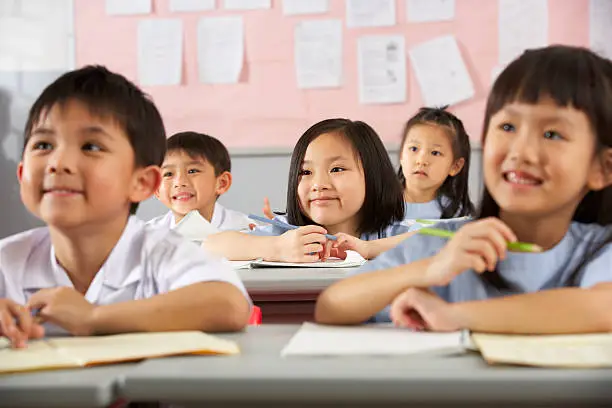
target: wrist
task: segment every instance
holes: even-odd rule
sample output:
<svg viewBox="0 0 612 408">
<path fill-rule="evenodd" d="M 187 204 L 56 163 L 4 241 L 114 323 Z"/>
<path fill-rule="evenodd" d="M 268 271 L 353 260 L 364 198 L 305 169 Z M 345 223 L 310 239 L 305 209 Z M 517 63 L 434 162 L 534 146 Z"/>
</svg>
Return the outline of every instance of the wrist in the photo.
<svg viewBox="0 0 612 408">
<path fill-rule="evenodd" d="M 86 320 L 84 330 L 86 332 L 81 334 L 89 336 L 99 334 L 101 333 L 100 327 L 100 323 L 103 319 L 103 312 L 104 306 L 98 306 L 94 305 Z"/>
</svg>

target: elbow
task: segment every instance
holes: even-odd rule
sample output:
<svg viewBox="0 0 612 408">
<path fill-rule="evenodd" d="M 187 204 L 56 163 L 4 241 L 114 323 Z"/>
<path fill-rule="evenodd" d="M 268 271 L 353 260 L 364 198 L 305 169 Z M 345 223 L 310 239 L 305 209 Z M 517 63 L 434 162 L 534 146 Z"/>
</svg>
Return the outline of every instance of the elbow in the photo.
<svg viewBox="0 0 612 408">
<path fill-rule="evenodd" d="M 363 321 L 354 319 L 346 307 L 346 302 L 343 301 L 341 296 L 335 295 L 331 290 L 325 290 L 319 297 L 316 303 L 314 317 L 316 322 L 321 324 L 336 325 L 346 325 L 363 323 L 361 322 Z"/>
<path fill-rule="evenodd" d="M 243 293 L 239 289 L 232 286 L 223 291 L 223 295 L 219 296 L 214 307 L 210 309 L 215 311 L 212 315 L 208 314 L 209 318 L 201 322 L 201 330 L 208 332 L 234 332 L 242 330 L 247 326 L 250 316 L 251 309 L 249 302 Z"/>
</svg>

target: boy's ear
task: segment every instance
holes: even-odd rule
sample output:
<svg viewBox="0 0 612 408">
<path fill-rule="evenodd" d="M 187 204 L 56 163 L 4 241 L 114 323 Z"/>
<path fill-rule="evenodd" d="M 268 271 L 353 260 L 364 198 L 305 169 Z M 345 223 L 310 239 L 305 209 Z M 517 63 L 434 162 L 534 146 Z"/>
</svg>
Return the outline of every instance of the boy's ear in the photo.
<svg viewBox="0 0 612 408">
<path fill-rule="evenodd" d="M 588 182 L 588 186 L 590 190 L 601 190 L 612 185 L 612 148 L 606 148 L 600 155 L 599 160 L 595 160 Z"/>
<path fill-rule="evenodd" d="M 151 197 L 152 195 L 157 193 L 161 183 L 161 172 L 159 166 L 149 166 L 135 170 L 134 182 L 130 196 L 130 202 L 141 202 Z"/>
<path fill-rule="evenodd" d="M 215 192 L 217 196 L 221 196 L 223 194 L 228 191 L 231 186 L 232 182 L 232 176 L 230 172 L 226 171 L 216 177 L 218 178 L 216 180 L 216 185 Z"/>
<path fill-rule="evenodd" d="M 453 164 L 449 173 L 449 175 L 453 177 L 460 173 L 463 168 L 465 163 L 465 159 L 463 158 L 459 158 L 461 159 L 456 160 L 454 164 Z"/>
<path fill-rule="evenodd" d="M 21 183 L 23 176 L 23 161 L 20 161 L 17 167 L 17 172 L 16 172 L 18 179 L 19 183 Z"/>
</svg>

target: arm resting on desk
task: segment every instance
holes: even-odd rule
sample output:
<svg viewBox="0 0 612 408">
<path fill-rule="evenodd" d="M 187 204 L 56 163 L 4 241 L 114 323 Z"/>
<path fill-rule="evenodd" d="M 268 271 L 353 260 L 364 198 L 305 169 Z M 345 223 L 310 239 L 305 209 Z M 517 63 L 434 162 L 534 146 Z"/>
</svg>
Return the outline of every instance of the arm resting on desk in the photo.
<svg viewBox="0 0 612 408">
<path fill-rule="evenodd" d="M 272 261 L 276 261 L 276 247 L 279 237 L 277 236 L 256 236 L 234 231 L 227 231 L 208 236 L 202 245 L 206 249 L 211 252 L 218 254 L 230 260 L 252 260 L 261 258 Z"/>
<path fill-rule="evenodd" d="M 395 247 L 400 243 L 406 239 L 416 234 L 418 231 L 413 231 L 385 238 L 374 240 L 368 242 L 368 253 L 367 259 L 373 259 L 377 257 L 381 254 Z"/>
<path fill-rule="evenodd" d="M 612 283 L 602 283 L 586 289 L 576 288 L 565 288 L 548 290 L 539 292 L 478 301 L 456 303 L 451 305 L 459 319 L 462 327 L 478 332 L 508 333 L 551 334 L 584 333 L 595 332 L 612 332 Z"/>
<path fill-rule="evenodd" d="M 326 324 L 359 324 L 366 321 L 390 304 L 396 296 L 411 287 L 429 287 L 424 272 L 431 259 L 427 258 L 406 265 L 402 265 L 397 267 L 358 274 L 342 280 L 328 287 L 318 298 L 315 311 L 315 321 Z"/>
<path fill-rule="evenodd" d="M 106 334 L 132 332 L 144 332 L 190 330 L 199 330 L 209 332 L 232 331 L 240 330 L 246 326 L 250 313 L 250 305 L 239 289 L 229 283 L 211 281 L 192 284 L 169 292 L 144 299 L 99 306 L 94 309 L 92 320 L 92 330 L 94 334 Z"/>
</svg>

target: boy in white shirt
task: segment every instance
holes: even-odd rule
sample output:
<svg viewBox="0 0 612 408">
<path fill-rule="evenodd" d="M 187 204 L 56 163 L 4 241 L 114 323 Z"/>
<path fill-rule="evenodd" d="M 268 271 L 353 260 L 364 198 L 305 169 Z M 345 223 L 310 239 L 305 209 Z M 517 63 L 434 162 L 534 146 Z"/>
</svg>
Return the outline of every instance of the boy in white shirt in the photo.
<svg viewBox="0 0 612 408">
<path fill-rule="evenodd" d="M 164 159 L 166 138 L 162 119 L 156 107 L 141 90 L 123 77 L 98 66 L 89 66 L 64 74 L 45 89 L 31 108 L 26 126 L 24 150 L 18 168 L 21 198 L 28 210 L 45 222 L 46 227 L 28 231 L 0 240 L 0 336 L 8 337 L 14 347 L 25 347 L 28 339 L 43 336 L 45 331 L 64 330 L 77 335 L 148 331 L 191 330 L 218 331 L 238 330 L 246 326 L 250 311 L 250 300 L 235 272 L 197 246 L 172 232 L 151 228 L 133 216 L 139 202 L 151 196 L 158 188 L 161 177 L 159 167 Z"/>
<path fill-rule="evenodd" d="M 193 132 L 182 132 L 174 135 L 168 139 L 166 156 L 162 166 L 162 182 L 155 196 L 171 210 L 164 215 L 150 220 L 148 224 L 173 228 L 178 224 L 185 215 L 191 211 L 196 210 L 219 231 L 236 230 L 249 230 L 253 222 L 246 215 L 239 212 L 227 209 L 217 202 L 218 198 L 223 194 L 228 191 L 232 184 L 231 161 L 228 150 L 218 139 L 204 134 Z"/>
</svg>

